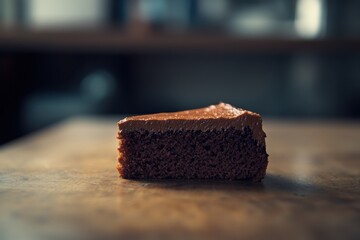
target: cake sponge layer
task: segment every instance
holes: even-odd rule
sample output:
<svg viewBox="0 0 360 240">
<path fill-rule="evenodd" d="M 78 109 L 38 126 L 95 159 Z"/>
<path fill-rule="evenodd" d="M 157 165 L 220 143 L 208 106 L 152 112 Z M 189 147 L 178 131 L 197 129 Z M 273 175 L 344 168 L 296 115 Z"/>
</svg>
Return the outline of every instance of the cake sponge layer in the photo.
<svg viewBox="0 0 360 240">
<path fill-rule="evenodd" d="M 245 127 L 241 129 L 232 127 L 225 129 L 216 129 L 203 131 L 199 130 L 183 130 L 151 131 L 144 129 L 121 129 L 119 132 L 119 162 L 118 169 L 120 174 L 123 178 L 138 179 L 226 179 L 230 180 L 243 179 L 251 179 L 255 181 L 259 181 L 264 178 L 268 161 L 265 146 L 262 141 L 259 141 L 253 138 L 253 133 L 251 127 Z"/>
</svg>

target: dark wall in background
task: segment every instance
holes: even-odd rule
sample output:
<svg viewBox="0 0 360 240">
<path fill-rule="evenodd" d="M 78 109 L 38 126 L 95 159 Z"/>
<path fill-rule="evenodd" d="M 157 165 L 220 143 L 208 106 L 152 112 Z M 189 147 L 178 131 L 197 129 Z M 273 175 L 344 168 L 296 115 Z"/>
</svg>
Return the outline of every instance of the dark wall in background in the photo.
<svg viewBox="0 0 360 240">
<path fill-rule="evenodd" d="M 54 1 L 0 0 L 0 144 L 71 116 L 83 115 L 136 114 L 197 108 L 222 101 L 258 112 L 267 117 L 303 118 L 360 118 L 360 5 L 360 0 L 269 0 L 243 1 L 229 0 L 217 1 L 195 0 L 102 0 L 62 0 Z"/>
<path fill-rule="evenodd" d="M 2 141 L 42 127 L 70 116 L 96 114 L 131 114 L 178 110 L 205 106 L 223 101 L 258 112 L 267 117 L 336 118 L 360 118 L 359 102 L 360 82 L 360 56 L 342 53 L 326 54 L 288 54 L 192 54 L 188 53 L 170 54 L 143 54 L 127 55 L 86 53 L 64 53 L 40 54 L 24 53 L 12 55 L 2 59 L 1 99 L 2 103 L 1 124 L 8 127 L 2 129 Z"/>
<path fill-rule="evenodd" d="M 359 89 L 360 76 L 358 68 L 360 58 L 352 55 L 342 54 L 325 55 L 307 54 L 245 54 L 241 55 L 193 55 L 171 56 L 145 56 L 137 60 L 137 70 L 135 74 L 138 85 L 136 92 L 138 101 L 136 109 L 141 112 L 145 111 L 152 112 L 155 105 L 162 106 L 168 104 L 178 109 L 202 106 L 220 101 L 226 101 L 245 108 L 249 108 L 262 113 L 267 116 L 286 117 L 331 117 L 335 118 L 346 117 L 360 117 L 359 110 L 355 107 L 355 103 L 359 103 Z M 160 110 L 164 110 L 163 106 Z"/>
</svg>

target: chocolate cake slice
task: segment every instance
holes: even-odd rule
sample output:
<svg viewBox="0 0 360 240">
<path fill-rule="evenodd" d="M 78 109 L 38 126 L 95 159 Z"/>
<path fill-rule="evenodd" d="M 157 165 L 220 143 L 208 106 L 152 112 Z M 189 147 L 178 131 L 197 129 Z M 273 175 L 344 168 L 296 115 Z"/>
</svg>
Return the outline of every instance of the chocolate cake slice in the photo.
<svg viewBox="0 0 360 240">
<path fill-rule="evenodd" d="M 129 117 L 122 120 L 118 123 L 119 129 L 118 135 L 119 143 L 119 162 L 117 167 L 121 176 L 127 179 L 227 179 L 231 180 L 240 179 L 248 179 L 259 181 L 264 178 L 268 162 L 265 144 L 265 134 L 262 129 L 262 120 L 260 115 L 249 111 L 234 107 L 228 104 L 222 103 L 204 108 L 171 113 L 162 113 Z"/>
</svg>

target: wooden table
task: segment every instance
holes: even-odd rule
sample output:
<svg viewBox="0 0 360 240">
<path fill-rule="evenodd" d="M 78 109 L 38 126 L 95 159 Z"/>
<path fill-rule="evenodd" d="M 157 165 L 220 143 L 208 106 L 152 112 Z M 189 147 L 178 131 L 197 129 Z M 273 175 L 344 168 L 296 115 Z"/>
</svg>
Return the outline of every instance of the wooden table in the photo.
<svg viewBox="0 0 360 240">
<path fill-rule="evenodd" d="M 265 120 L 265 127 L 269 157 L 268 175 L 261 185 L 246 182 L 192 181 L 133 181 L 120 179 L 116 170 L 116 119 L 79 118 L 67 121 L 51 128 L 3 146 L 0 150 L 0 239 L 105 239 L 114 238 L 157 239 L 161 238 L 190 239 L 233 239 L 237 238 L 260 239 L 360 239 L 360 122 L 285 122 Z"/>
</svg>

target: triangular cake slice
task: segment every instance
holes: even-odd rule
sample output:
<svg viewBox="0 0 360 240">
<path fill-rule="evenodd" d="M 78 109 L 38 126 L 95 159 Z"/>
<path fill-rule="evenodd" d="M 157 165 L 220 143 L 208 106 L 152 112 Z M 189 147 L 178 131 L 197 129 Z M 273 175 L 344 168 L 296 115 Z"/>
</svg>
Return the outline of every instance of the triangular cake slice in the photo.
<svg viewBox="0 0 360 240">
<path fill-rule="evenodd" d="M 119 144 L 119 159 L 118 169 L 121 176 L 128 179 L 227 179 L 231 180 L 242 179 L 248 179 L 259 181 L 264 178 L 268 161 L 265 144 L 265 134 L 262 128 L 262 120 L 260 115 L 249 111 L 234 107 L 228 104 L 221 103 L 204 108 L 171 113 L 161 113 L 128 117 L 118 122 L 119 130 L 118 134 Z"/>
</svg>

